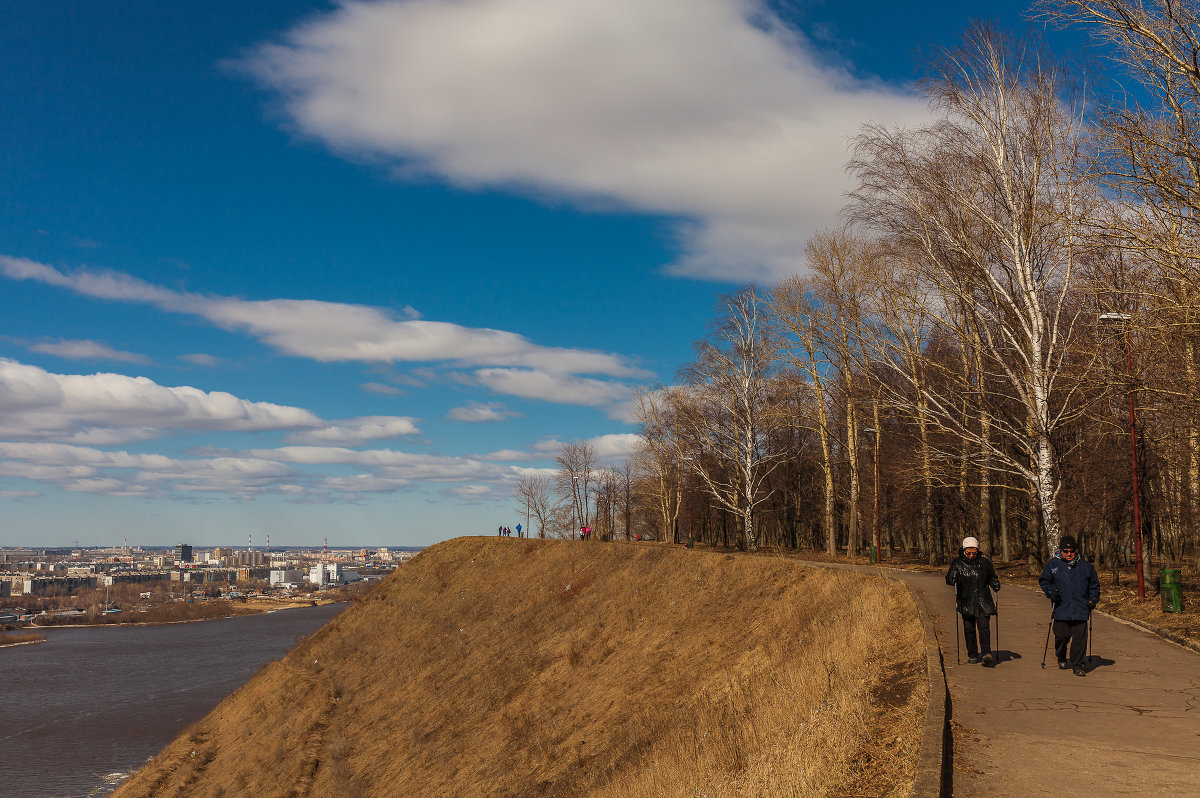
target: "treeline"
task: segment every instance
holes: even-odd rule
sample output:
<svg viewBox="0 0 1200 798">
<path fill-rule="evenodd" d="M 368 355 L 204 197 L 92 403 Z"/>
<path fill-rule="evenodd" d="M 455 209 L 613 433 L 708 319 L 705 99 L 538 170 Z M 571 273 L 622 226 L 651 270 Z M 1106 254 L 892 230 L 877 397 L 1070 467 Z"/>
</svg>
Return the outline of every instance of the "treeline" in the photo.
<svg viewBox="0 0 1200 798">
<path fill-rule="evenodd" d="M 1042 561 L 1069 531 L 1104 568 L 1132 562 L 1136 514 L 1150 559 L 1174 561 L 1197 553 L 1200 518 L 1200 397 L 1197 215 L 1200 205 L 1200 32 L 1195 3 L 1060 0 L 1039 7 L 1044 18 L 1064 25 L 1086 25 L 1142 89 L 1144 105 L 1100 105 L 1087 95 L 1088 81 L 1041 46 L 979 25 L 935 61 L 922 88 L 936 120 L 918 130 L 867 125 L 854 141 L 848 169 L 857 181 L 840 226 L 813 236 L 797 274 L 770 288 L 749 286 L 723 299 L 709 334 L 675 384 L 647 390 L 637 398 L 644 445 L 619 469 L 599 469 L 586 442 L 564 448 L 556 478 L 528 476 L 518 486 L 518 503 L 554 535 L 592 521 L 599 535 L 699 540 L 722 545 L 804 547 L 857 554 L 874 545 L 943 563 L 969 533 L 998 559 Z"/>
<path fill-rule="evenodd" d="M 126 610 L 121 612 L 105 613 L 94 608 L 79 615 L 51 615 L 39 616 L 32 622 L 36 626 L 46 626 L 88 624 L 156 624 L 200 620 L 209 620 L 227 617 L 235 614 L 233 603 L 223 599 L 203 602 L 187 602 L 183 601 L 153 606 L 143 610 Z"/>
</svg>

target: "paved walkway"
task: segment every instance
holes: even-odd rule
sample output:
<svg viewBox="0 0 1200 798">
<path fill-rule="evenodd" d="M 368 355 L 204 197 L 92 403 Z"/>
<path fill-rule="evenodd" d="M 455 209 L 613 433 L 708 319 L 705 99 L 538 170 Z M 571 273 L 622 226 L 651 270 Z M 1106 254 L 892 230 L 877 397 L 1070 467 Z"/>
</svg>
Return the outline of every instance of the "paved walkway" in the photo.
<svg viewBox="0 0 1200 798">
<path fill-rule="evenodd" d="M 950 717 L 953 737 L 953 795 L 957 798 L 1021 798 L 1045 795 L 1057 798 L 1112 796 L 1200 796 L 1200 655 L 1097 612 L 1093 621 L 1093 657 L 1085 679 L 1057 669 L 1052 645 L 1043 671 L 1041 664 L 1049 620 L 1049 603 L 1040 592 L 1005 583 L 999 594 L 999 641 L 993 618 L 993 647 L 1000 659 L 993 669 L 967 664 L 964 647 L 961 665 L 956 664 L 954 598 L 942 575 L 885 569 L 887 574 L 902 579 L 923 597 L 939 637 L 951 699 Z"/>
</svg>

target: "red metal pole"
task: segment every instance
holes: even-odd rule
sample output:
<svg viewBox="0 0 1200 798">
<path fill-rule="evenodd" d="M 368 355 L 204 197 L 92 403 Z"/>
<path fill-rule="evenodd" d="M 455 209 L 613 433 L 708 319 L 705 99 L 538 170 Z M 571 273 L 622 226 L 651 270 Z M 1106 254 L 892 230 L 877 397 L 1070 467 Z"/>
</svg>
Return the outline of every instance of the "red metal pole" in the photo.
<svg viewBox="0 0 1200 798">
<path fill-rule="evenodd" d="M 1125 323 L 1125 343 L 1127 368 L 1129 417 L 1130 431 L 1133 520 L 1135 539 L 1135 559 L 1137 571 L 1137 591 L 1139 599 L 1145 599 L 1145 593 L 1141 521 L 1140 516 L 1140 502 L 1136 446 L 1136 432 L 1134 386 L 1132 365 L 1130 335 L 1130 323 L 1127 319 Z"/>
</svg>

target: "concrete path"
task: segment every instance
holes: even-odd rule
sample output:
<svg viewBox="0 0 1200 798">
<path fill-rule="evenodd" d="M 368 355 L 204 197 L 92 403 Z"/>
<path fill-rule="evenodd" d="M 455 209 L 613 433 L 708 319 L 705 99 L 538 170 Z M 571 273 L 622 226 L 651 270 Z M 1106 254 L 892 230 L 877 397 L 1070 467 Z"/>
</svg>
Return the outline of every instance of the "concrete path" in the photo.
<svg viewBox="0 0 1200 798">
<path fill-rule="evenodd" d="M 1110 796 L 1200 796 L 1200 655 L 1097 612 L 1093 620 L 1093 657 L 1085 678 L 1057 669 L 1052 640 L 1044 671 L 1041 666 L 1049 619 L 1049 603 L 1040 592 L 1005 583 L 999 594 L 999 641 L 993 618 L 993 647 L 1000 655 L 995 668 L 967 664 L 964 647 L 961 665 L 956 664 L 954 598 L 942 575 L 885 569 L 886 574 L 902 579 L 923 597 L 939 637 L 951 699 L 950 718 L 953 740 L 953 795 L 957 798 L 1021 798 L 1044 795 L 1058 798 Z"/>
</svg>

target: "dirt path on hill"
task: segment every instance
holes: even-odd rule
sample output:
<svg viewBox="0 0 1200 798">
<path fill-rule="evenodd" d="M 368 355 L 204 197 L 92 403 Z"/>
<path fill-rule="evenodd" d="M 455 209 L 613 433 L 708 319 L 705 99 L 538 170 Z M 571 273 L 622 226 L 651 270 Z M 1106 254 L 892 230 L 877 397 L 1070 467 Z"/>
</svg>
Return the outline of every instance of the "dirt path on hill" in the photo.
<svg viewBox="0 0 1200 798">
<path fill-rule="evenodd" d="M 1041 669 L 1050 607 L 1042 593 L 1007 583 L 999 593 L 999 641 L 993 619 L 993 647 L 1000 655 L 995 669 L 967 664 L 964 647 L 961 665 L 956 664 L 954 598 L 942 575 L 888 569 L 884 572 L 903 580 L 924 599 L 939 636 L 951 698 L 950 720 L 953 734 L 954 792 L 956 798 L 1023 798 L 1050 794 L 1057 797 L 1200 795 L 1200 655 L 1100 613 L 1094 617 L 1092 656 L 1085 679 L 1057 669 L 1052 649 Z"/>
</svg>

